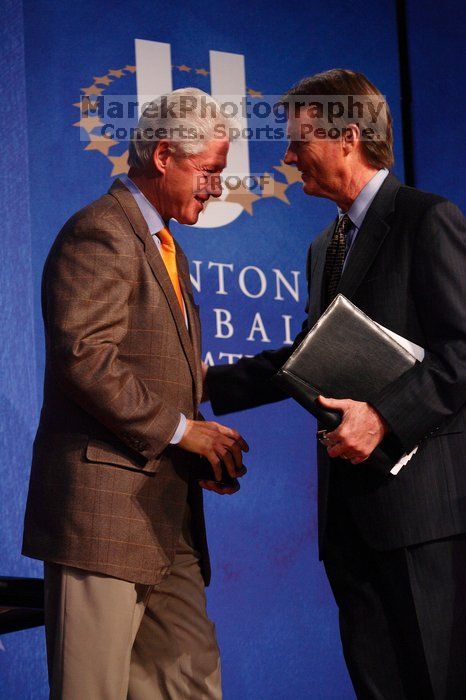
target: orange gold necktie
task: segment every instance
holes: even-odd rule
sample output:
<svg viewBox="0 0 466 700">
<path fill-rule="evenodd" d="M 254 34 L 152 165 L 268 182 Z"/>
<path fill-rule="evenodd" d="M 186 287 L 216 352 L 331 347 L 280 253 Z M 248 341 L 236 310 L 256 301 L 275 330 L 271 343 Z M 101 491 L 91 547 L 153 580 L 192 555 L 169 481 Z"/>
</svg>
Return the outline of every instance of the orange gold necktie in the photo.
<svg viewBox="0 0 466 700">
<path fill-rule="evenodd" d="M 164 227 L 157 234 L 161 242 L 160 251 L 163 260 L 170 278 L 179 303 L 181 309 L 184 315 L 184 302 L 178 275 L 176 259 L 176 250 L 174 240 L 168 228 L 169 227 Z"/>
</svg>

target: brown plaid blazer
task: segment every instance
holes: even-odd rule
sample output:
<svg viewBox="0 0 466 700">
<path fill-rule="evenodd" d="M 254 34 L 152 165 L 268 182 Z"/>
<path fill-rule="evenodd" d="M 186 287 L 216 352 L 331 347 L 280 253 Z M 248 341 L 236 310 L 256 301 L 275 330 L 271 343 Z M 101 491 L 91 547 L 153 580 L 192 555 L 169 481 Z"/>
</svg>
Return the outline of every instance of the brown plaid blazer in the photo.
<svg viewBox="0 0 466 700">
<path fill-rule="evenodd" d="M 189 478 L 189 466 L 196 457 L 169 444 L 182 412 L 189 418 L 196 417 L 202 389 L 199 310 L 193 299 L 187 259 L 177 244 L 178 269 L 189 322 L 188 330 L 169 277 L 143 217 L 130 191 L 117 179 L 107 194 L 75 214 L 58 234 L 45 263 L 42 284 L 42 303 L 46 344 L 46 362 L 43 407 L 34 446 L 24 531 L 23 555 L 93 571 L 144 584 L 155 584 L 168 574 L 178 540 L 186 502 L 191 502 L 195 537 L 202 556 L 203 576 L 208 584 L 210 572 L 205 536 L 201 488 Z"/>
</svg>

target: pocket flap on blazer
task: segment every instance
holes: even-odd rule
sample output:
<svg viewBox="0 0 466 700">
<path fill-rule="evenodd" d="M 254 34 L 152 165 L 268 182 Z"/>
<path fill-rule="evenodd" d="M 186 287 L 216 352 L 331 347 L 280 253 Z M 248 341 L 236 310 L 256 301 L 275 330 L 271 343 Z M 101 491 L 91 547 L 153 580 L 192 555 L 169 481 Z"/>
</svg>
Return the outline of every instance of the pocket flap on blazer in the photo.
<svg viewBox="0 0 466 700">
<path fill-rule="evenodd" d="M 148 460 L 143 456 L 126 448 L 122 445 L 121 447 L 96 439 L 90 439 L 87 445 L 85 454 L 88 461 L 124 467 L 139 471 L 152 472 L 156 471 L 160 463 L 160 460 Z"/>
</svg>

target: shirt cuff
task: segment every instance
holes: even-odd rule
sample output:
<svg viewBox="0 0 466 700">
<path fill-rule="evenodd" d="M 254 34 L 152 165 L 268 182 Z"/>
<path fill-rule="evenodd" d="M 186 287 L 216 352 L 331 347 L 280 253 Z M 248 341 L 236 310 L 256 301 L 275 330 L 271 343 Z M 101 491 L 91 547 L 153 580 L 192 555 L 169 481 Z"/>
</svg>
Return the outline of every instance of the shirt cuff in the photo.
<svg viewBox="0 0 466 700">
<path fill-rule="evenodd" d="M 187 420 L 185 415 L 180 414 L 180 419 L 176 430 L 170 441 L 170 444 L 175 445 L 179 443 L 183 437 L 186 427 Z"/>
</svg>

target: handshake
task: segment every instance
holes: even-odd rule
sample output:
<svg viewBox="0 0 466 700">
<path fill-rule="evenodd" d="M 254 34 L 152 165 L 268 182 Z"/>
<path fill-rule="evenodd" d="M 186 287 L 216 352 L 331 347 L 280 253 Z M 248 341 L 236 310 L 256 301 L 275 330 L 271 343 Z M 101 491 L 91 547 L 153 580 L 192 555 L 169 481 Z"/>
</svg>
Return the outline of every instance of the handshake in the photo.
<svg viewBox="0 0 466 700">
<path fill-rule="evenodd" d="M 204 488 L 222 494 L 232 494 L 240 489 L 238 478 L 243 476 L 247 471 L 243 464 L 242 453 L 250 451 L 247 443 L 237 431 L 215 422 L 188 420 L 186 429 L 182 439 L 179 443 L 179 447 L 202 456 L 208 460 L 215 476 L 215 480 L 200 480 L 200 485 Z M 329 456 L 333 458 L 340 457 L 356 465 L 366 460 L 381 441 L 390 428 L 376 409 L 366 402 L 354 401 L 350 399 L 333 399 L 319 396 L 319 402 L 322 407 L 339 412 L 343 416 L 340 425 L 334 430 L 326 433 L 321 442 L 326 446 Z M 203 362 L 202 369 L 205 388 L 208 366 Z M 230 477 L 232 483 L 221 483 L 222 475 Z M 204 388 L 203 402 L 208 398 Z"/>
<path fill-rule="evenodd" d="M 247 470 L 243 463 L 243 452 L 249 452 L 249 446 L 240 434 L 235 430 L 212 421 L 194 420 L 187 419 L 186 428 L 182 438 L 178 444 L 180 448 L 204 457 L 211 465 L 215 480 L 199 480 L 201 487 L 223 495 L 236 493 L 240 488 L 238 478 L 243 477 Z M 205 363 L 202 363 L 202 370 L 204 385 L 208 367 Z M 230 483 L 221 483 L 225 476 L 229 477 Z"/>
<path fill-rule="evenodd" d="M 223 495 L 235 493 L 240 487 L 237 479 L 245 474 L 247 470 L 243 463 L 242 453 L 249 451 L 248 444 L 237 431 L 217 423 L 200 420 L 187 420 L 185 432 L 178 446 L 183 449 L 197 454 L 207 459 L 212 468 L 216 480 L 199 480 L 200 485 L 207 490 L 211 490 Z M 229 477 L 228 482 L 224 477 Z"/>
</svg>

